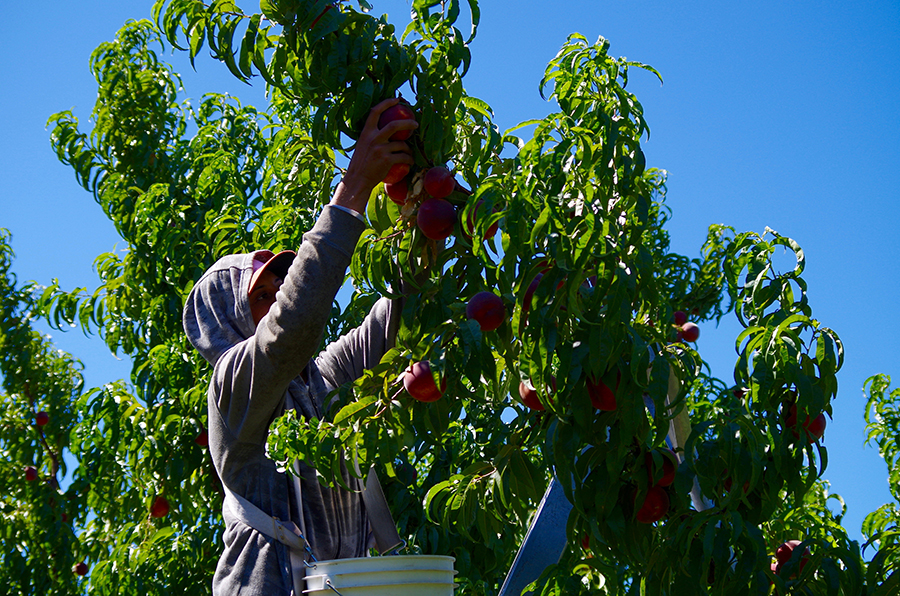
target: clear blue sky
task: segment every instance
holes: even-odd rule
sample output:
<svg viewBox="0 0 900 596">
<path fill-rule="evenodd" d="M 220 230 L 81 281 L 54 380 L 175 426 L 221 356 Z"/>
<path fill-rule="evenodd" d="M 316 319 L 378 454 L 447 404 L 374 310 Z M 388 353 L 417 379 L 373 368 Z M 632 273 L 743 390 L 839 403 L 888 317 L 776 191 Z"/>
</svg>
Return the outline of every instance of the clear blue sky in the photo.
<svg viewBox="0 0 900 596">
<path fill-rule="evenodd" d="M 830 463 L 825 475 L 850 507 L 844 524 L 857 539 L 863 516 L 889 499 L 885 465 L 872 448 L 864 448 L 863 381 L 879 371 L 900 377 L 897 257 L 900 252 L 898 189 L 900 118 L 900 3 L 895 1 L 821 2 L 699 2 L 582 0 L 551 4 L 529 0 L 481 0 L 482 22 L 472 48 L 473 64 L 465 82 L 468 92 L 489 102 L 502 129 L 549 112 L 551 108 L 536 92 L 544 67 L 572 31 L 611 40 L 611 53 L 654 65 L 666 80 L 663 86 L 650 73 L 633 72 L 630 86 L 643 104 L 652 135 L 644 146 L 649 165 L 669 171 L 668 202 L 674 213 L 670 228 L 674 251 L 695 257 L 711 222 L 759 232 L 768 226 L 798 241 L 806 253 L 810 301 L 816 318 L 839 333 L 847 351 L 838 395 L 825 437 Z M 126 19 L 149 17 L 152 0 L 8 2 L 0 25 L 0 54 L 8 58 L 0 93 L 0 226 L 12 230 L 17 278 L 47 283 L 56 276 L 64 288 L 96 287 L 93 258 L 123 245 L 97 205 L 51 151 L 45 123 L 51 114 L 70 108 L 86 127 L 97 91 L 88 69 L 89 54 L 99 43 L 111 39 Z M 206 91 L 228 91 L 257 106 L 263 103 L 263 86 L 248 87 L 234 80 L 222 65 L 201 56 L 193 74 L 183 54 L 166 57 L 184 77 L 187 97 L 199 98 Z M 73 332 L 52 334 L 58 345 L 85 361 L 88 386 L 128 376 L 130 366 L 110 356 L 100 341 Z M 718 377 L 731 379 L 737 324 L 727 320 L 718 329 L 707 323 L 697 346 Z M 409 18 L 407 2 L 372 0 L 377 13 L 388 13 L 401 30 Z M 257 6 L 241 4 L 248 13 Z"/>
</svg>

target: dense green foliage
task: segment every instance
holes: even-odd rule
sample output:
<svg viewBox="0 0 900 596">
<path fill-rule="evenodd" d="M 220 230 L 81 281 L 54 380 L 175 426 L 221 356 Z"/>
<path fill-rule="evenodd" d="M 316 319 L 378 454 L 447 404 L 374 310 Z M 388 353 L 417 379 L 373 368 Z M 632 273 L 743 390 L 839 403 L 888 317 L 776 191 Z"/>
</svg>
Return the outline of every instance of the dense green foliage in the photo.
<svg viewBox="0 0 900 596">
<path fill-rule="evenodd" d="M 331 195 L 342 157 L 372 105 L 403 90 L 421 125 L 411 142 L 415 159 L 412 199 L 400 208 L 379 189 L 369 202 L 369 227 L 360 242 L 349 274 L 355 292 L 343 313 L 336 307 L 325 341 L 358 322 L 379 294 L 393 294 L 402 279 L 412 284 L 396 348 L 355 384 L 343 387 L 331 417 L 309 424 L 287 415 L 274 424 L 268 447 L 275 460 L 307 459 L 330 481 L 344 451 L 383 470 L 388 500 L 412 551 L 455 555 L 460 594 L 496 594 L 553 470 L 575 507 L 568 526 L 571 548 L 539 580 L 540 594 L 769 594 L 889 594 L 897 585 L 898 513 L 893 503 L 868 516 L 864 532 L 879 549 L 870 562 L 841 526 L 843 505 L 823 480 L 828 451 L 820 443 L 801 440 L 786 421 L 792 406 L 800 419 L 829 411 L 844 350 L 836 334 L 813 317 L 806 295 L 803 252 L 793 241 L 768 229 L 762 236 L 713 225 L 697 259 L 669 250 L 664 172 L 647 166 L 640 144 L 649 131 L 639 100 L 627 90 L 629 69 L 650 67 L 610 56 L 610 42 L 572 35 L 548 66 L 541 88 L 559 111 L 501 133 L 486 102 L 467 95 L 462 84 L 479 18 L 477 3 L 412 1 L 413 20 L 399 40 L 389 20 L 324 0 L 263 0 L 260 14 L 246 15 L 229 1 L 158 0 L 154 8 L 162 34 L 149 21 L 130 23 L 90 57 L 99 92 L 90 133 L 68 111 L 51 117 L 53 147 L 114 223 L 129 250 L 97 257 L 100 286 L 93 292 L 16 285 L 8 238 L 2 238 L 3 407 L 0 446 L 10 469 L 0 486 L 4 520 L 0 593 L 177 594 L 209 587 L 222 536 L 220 485 L 202 443 L 209 369 L 181 331 L 181 307 L 196 278 L 218 257 L 235 251 L 293 248 Z M 268 85 L 270 105 L 259 111 L 229 96 L 208 95 L 195 107 L 180 100 L 181 80 L 151 49 L 164 38 L 196 59 L 205 45 L 241 80 L 260 75 Z M 78 362 L 58 353 L 28 325 L 40 315 L 57 327 L 75 322 L 134 363 L 131 379 L 83 391 Z M 696 348 L 679 340 L 671 321 L 675 310 L 687 311 L 694 323 L 735 315 L 741 324 L 733 382 L 714 378 Z M 664 519 L 651 525 L 635 520 L 635 499 L 651 488 L 644 459 L 663 446 L 671 424 L 688 415 L 693 424 L 674 483 L 665 490 L 672 506 Z M 448 165 L 462 183 L 449 197 L 459 213 L 455 233 L 443 243 L 427 239 L 414 224 L 422 173 L 432 165 Z M 896 392 L 887 394 L 888 379 L 871 381 L 870 432 L 898 481 Z M 410 363 L 425 360 L 448 385 L 443 399 L 421 404 L 406 394 L 399 379 Z M 486 333 L 464 315 L 468 298 L 485 289 L 501 295 L 510 319 Z M 776 546 L 789 539 L 803 540 L 812 555 L 798 575 L 799 555 L 778 575 L 771 567 Z M 616 391 L 615 411 L 594 410 L 586 386 L 600 379 Z M 534 411 L 518 398 L 522 380 L 535 386 L 544 411 Z M 64 450 L 78 463 L 70 487 L 59 489 Z M 794 268 L 779 272 L 772 258 L 785 249 L 796 258 Z M 164 518 L 151 517 L 151 503 L 162 494 L 172 507 Z M 47 482 L 23 483 L 19 469 L 34 464 Z M 79 581 L 68 569 L 82 559 L 90 563 L 89 579 Z M 48 411 L 52 425 L 32 425 L 37 411 Z M 472 26 L 468 38 L 455 25 L 464 13 Z M 500 232 L 479 242 L 494 222 Z"/>
</svg>

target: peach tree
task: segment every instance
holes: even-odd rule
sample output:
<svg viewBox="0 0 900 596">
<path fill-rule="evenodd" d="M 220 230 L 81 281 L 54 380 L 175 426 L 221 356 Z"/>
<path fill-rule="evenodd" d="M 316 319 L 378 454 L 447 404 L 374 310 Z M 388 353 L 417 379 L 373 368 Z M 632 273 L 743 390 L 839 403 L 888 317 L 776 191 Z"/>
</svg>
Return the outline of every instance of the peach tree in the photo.
<svg viewBox="0 0 900 596">
<path fill-rule="evenodd" d="M 128 250 L 99 256 L 97 291 L 11 287 L 20 311 L 99 334 L 110 348 L 133 361 L 131 379 L 82 392 L 77 369 L 66 369 L 64 432 L 55 450 L 25 438 L 11 460 L 58 480 L 62 449 L 77 461 L 66 496 L 74 505 L 59 548 L 90 564 L 89 580 L 68 579 L 61 591 L 178 593 L 208 584 L 221 542 L 221 488 L 203 444 L 209 366 L 190 347 L 181 329 L 181 304 L 200 273 L 221 255 L 255 248 L 294 248 L 326 202 L 370 107 L 400 93 L 421 126 L 409 140 L 415 159 L 401 193 L 379 187 L 368 204 L 369 227 L 358 245 L 348 278 L 351 294 L 326 330 L 326 342 L 357 323 L 380 294 L 406 298 L 397 346 L 358 382 L 341 388 L 331 415 L 309 423 L 288 415 L 274 422 L 268 448 L 275 460 L 306 459 L 328 483 L 347 456 L 380 469 L 394 514 L 411 551 L 456 556 L 460 594 L 496 594 L 547 484 L 555 475 L 574 507 L 568 522 L 569 547 L 535 585 L 538 594 L 769 594 L 884 594 L 896 577 L 896 512 L 886 508 L 868 527 L 881 548 L 870 564 L 844 530 L 823 479 L 828 453 L 812 422 L 829 413 L 844 352 L 837 335 L 814 318 L 806 296 L 803 250 L 771 229 L 761 235 L 714 224 L 697 258 L 675 254 L 668 244 L 665 172 L 648 166 L 640 144 L 649 131 L 640 102 L 627 88 L 629 72 L 652 67 L 611 56 L 609 42 L 572 34 L 549 65 L 539 87 L 557 111 L 502 132 L 488 104 L 466 93 L 463 83 L 479 21 L 478 3 L 413 0 L 411 21 L 400 36 L 387 16 L 375 17 L 366 1 L 262 0 L 259 13 L 246 14 L 231 1 L 158 0 L 153 9 L 157 23 L 131 22 L 90 57 L 99 92 L 89 133 L 69 111 L 51 117 L 51 145 L 116 226 Z M 206 48 L 240 80 L 263 79 L 271 102 L 263 111 L 221 95 L 206 95 L 195 107 L 181 98 L 181 79 L 152 49 L 165 41 L 196 59 Z M 685 326 L 719 319 L 735 315 L 741 325 L 732 380 L 714 378 Z M 504 318 L 486 330 L 466 306 L 485 291 L 501 300 Z M 440 397 L 420 402 L 404 386 L 406 373 L 424 361 Z M 450 221 L 437 236 L 422 206 L 444 200 Z M 672 478 L 663 483 L 671 425 L 682 427 Z M 455 181 L 437 197 L 425 178 L 444 167 Z M 24 386 L 6 386 L 18 406 L 39 403 Z M 777 547 L 788 540 L 801 540 L 795 556 L 775 559 Z M 772 259 L 786 250 L 794 265 L 781 272 Z M 17 329 L 4 314 L 4 339 Z M 29 543 L 19 567 L 39 551 Z M 658 505 L 648 517 L 650 494 Z"/>
</svg>

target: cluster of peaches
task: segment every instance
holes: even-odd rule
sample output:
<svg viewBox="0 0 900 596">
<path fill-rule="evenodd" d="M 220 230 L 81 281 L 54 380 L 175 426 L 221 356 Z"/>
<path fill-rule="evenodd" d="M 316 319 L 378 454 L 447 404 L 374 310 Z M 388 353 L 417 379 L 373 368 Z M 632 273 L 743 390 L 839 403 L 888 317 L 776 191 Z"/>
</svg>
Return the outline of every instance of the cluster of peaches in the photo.
<svg viewBox="0 0 900 596">
<path fill-rule="evenodd" d="M 457 183 L 453 173 L 442 164 L 412 171 L 410 165 L 401 163 L 393 165 L 383 181 L 385 192 L 390 199 L 399 206 L 405 216 L 415 214 L 415 224 L 425 237 L 433 241 L 443 241 L 453 233 L 457 220 L 457 209 L 447 198 L 456 191 L 466 194 L 471 194 Z M 507 317 L 501 296 L 489 291 L 476 293 L 467 304 L 466 312 L 467 318 L 477 320 L 482 331 L 492 331 L 498 328 Z M 446 380 L 442 380 L 440 388 L 435 382 L 428 361 L 413 363 L 405 372 L 403 380 L 405 388 L 414 399 L 424 402 L 434 402 L 442 396 L 446 388 Z M 381 128 L 396 120 L 415 120 L 415 115 L 411 106 L 402 101 L 382 112 L 377 125 Z M 391 136 L 390 141 L 406 141 L 413 135 L 411 130 L 402 130 Z M 471 216 L 463 232 L 470 238 L 475 226 Z M 485 232 L 485 239 L 494 236 L 499 228 L 495 222 Z M 475 208 L 476 212 L 481 206 L 481 202 Z"/>
</svg>

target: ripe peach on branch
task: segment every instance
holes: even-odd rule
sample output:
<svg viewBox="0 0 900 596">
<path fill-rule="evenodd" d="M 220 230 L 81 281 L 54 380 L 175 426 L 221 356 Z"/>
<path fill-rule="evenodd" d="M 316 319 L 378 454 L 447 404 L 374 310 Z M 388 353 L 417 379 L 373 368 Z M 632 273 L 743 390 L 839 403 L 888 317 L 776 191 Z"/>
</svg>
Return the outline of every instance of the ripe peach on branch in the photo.
<svg viewBox="0 0 900 596">
<path fill-rule="evenodd" d="M 209 443 L 209 438 L 207 429 L 203 428 L 200 432 L 195 438 L 194 440 L 197 445 L 203 447 L 208 447 Z"/>
<path fill-rule="evenodd" d="M 395 183 L 385 183 L 385 191 L 389 198 L 395 203 L 402 206 L 406 203 L 409 191 L 409 177 L 404 177 Z"/>
<path fill-rule="evenodd" d="M 383 181 L 386 185 L 399 183 L 401 181 L 409 174 L 410 168 L 409 164 L 403 163 L 398 163 L 391 166 Z"/>
<path fill-rule="evenodd" d="M 164 496 L 159 495 L 154 498 L 151 506 L 150 513 L 151 517 L 156 518 L 161 518 L 166 516 L 170 510 L 170 506 L 168 501 Z"/>
<path fill-rule="evenodd" d="M 773 565 L 773 570 L 776 574 L 780 574 L 785 564 L 789 562 L 794 555 L 794 551 L 803 543 L 799 540 L 788 540 L 780 545 L 775 552 L 776 561 Z M 789 579 L 794 579 L 797 575 L 802 572 L 804 568 L 809 561 L 810 557 L 810 552 L 807 547 L 800 556 L 799 565 Z"/>
<path fill-rule="evenodd" d="M 653 486 L 665 487 L 669 486 L 674 482 L 677 466 L 677 459 L 674 452 L 667 448 L 655 451 L 662 457 L 661 467 L 654 462 L 654 452 L 647 452 L 645 455 L 645 464 L 647 469 L 648 479 L 649 483 Z"/>
<path fill-rule="evenodd" d="M 586 385 L 589 397 L 594 408 L 601 411 L 614 411 L 617 406 L 616 393 L 604 383 L 602 379 L 594 379 L 589 376 L 587 380 Z"/>
<path fill-rule="evenodd" d="M 452 234 L 456 220 L 456 211 L 452 204 L 443 199 L 428 198 L 419 207 L 416 220 L 419 228 L 426 237 L 432 240 L 444 240 Z"/>
<path fill-rule="evenodd" d="M 477 321 L 482 331 L 492 331 L 498 328 L 506 318 L 506 313 L 502 298 L 492 292 L 487 291 L 483 291 L 478 293 L 469 300 L 466 307 L 466 315 L 467 319 L 473 319 Z"/>
<path fill-rule="evenodd" d="M 684 341 L 689 342 L 693 342 L 697 341 L 700 335 L 700 328 L 694 323 L 690 322 L 686 322 L 681 328 L 679 332 L 679 338 Z"/>
<path fill-rule="evenodd" d="M 643 496 L 643 500 L 637 490 L 635 490 L 633 496 L 635 507 L 640 506 L 637 510 L 635 516 L 637 521 L 641 523 L 650 524 L 660 520 L 668 513 L 670 502 L 666 492 L 661 486 L 652 486 Z"/>
<path fill-rule="evenodd" d="M 456 187 L 456 183 L 452 173 L 446 168 L 442 166 L 436 166 L 427 170 L 424 179 L 424 188 L 426 193 L 430 196 L 436 199 L 443 199 L 450 195 Z"/>
<path fill-rule="evenodd" d="M 446 378 L 442 379 L 440 388 L 436 385 L 429 362 L 425 361 L 420 361 L 413 364 L 404 372 L 403 379 L 404 389 L 415 399 L 422 402 L 432 402 L 441 398 L 446 388 Z"/>
<path fill-rule="evenodd" d="M 545 410 L 544 406 L 539 400 L 536 389 L 529 383 L 525 381 L 521 381 L 519 385 L 519 394 L 522 401 L 526 406 L 534 410 L 541 411 Z"/>
<path fill-rule="evenodd" d="M 798 424 L 798 416 L 797 405 L 793 403 L 789 406 L 787 417 L 785 419 L 785 425 L 791 432 L 796 440 L 800 437 L 801 431 L 809 444 L 813 443 L 821 439 L 824 434 L 827 422 L 824 412 L 819 413 L 816 417 L 812 418 L 808 414 L 802 424 Z"/>
<path fill-rule="evenodd" d="M 415 115 L 411 107 L 406 103 L 402 101 L 384 110 L 379 117 L 378 124 L 380 130 L 392 122 L 398 120 L 411 120 L 415 121 Z M 412 130 L 402 130 L 393 134 L 389 139 L 391 141 L 401 141 L 409 139 L 412 134 Z"/>
</svg>

